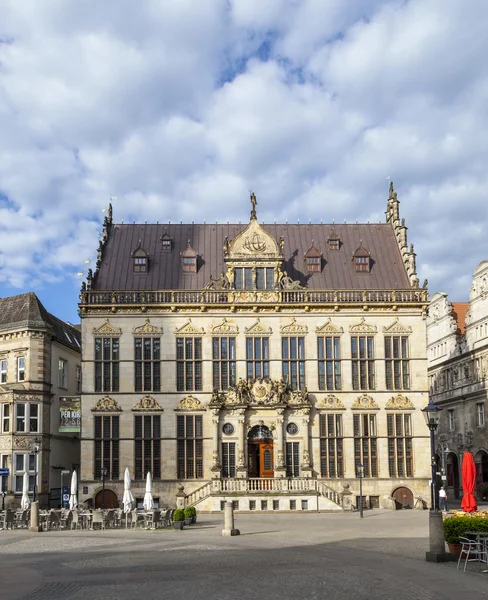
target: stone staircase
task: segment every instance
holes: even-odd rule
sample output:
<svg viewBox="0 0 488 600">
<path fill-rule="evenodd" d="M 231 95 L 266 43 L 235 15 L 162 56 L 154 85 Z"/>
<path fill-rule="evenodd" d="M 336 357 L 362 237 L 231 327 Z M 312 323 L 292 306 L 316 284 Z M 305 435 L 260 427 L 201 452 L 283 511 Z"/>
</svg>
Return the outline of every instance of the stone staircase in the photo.
<svg viewBox="0 0 488 600">
<path fill-rule="evenodd" d="M 308 478 L 250 478 L 246 479 L 214 479 L 207 482 L 195 490 L 187 494 L 185 498 L 186 505 L 192 505 L 198 508 L 200 512 L 219 512 L 222 508 L 222 503 L 228 500 L 233 500 L 236 504 L 236 511 L 271 510 L 280 511 L 301 510 L 330 511 L 342 511 L 342 495 L 331 487 L 319 480 Z"/>
</svg>

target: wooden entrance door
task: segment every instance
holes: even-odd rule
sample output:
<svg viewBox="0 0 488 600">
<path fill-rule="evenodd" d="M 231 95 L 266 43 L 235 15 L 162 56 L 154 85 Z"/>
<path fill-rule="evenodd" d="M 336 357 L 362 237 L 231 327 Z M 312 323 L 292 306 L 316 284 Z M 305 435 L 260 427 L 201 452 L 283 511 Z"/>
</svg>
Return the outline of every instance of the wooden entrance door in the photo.
<svg viewBox="0 0 488 600">
<path fill-rule="evenodd" d="M 103 505 L 105 509 L 113 508 L 117 508 L 118 502 L 117 496 L 112 490 L 107 489 L 106 488 L 104 492 L 99 490 L 95 498 L 95 508 L 102 508 L 102 496 L 104 499 Z"/>
<path fill-rule="evenodd" d="M 408 488 L 404 487 L 398 487 L 393 493 L 393 497 L 395 501 L 396 509 L 413 508 L 414 501 L 413 494 Z"/>
<path fill-rule="evenodd" d="M 273 444 L 267 443 L 259 443 L 259 452 L 260 470 L 259 476 L 263 478 L 268 478 L 273 477 L 274 473 L 273 468 Z"/>
</svg>

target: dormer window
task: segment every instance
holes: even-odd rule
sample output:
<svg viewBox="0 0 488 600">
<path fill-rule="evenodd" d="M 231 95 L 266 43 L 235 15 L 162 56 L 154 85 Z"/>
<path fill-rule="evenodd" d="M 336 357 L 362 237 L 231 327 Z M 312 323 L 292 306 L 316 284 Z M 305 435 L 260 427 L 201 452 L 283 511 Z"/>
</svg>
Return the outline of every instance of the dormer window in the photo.
<svg viewBox="0 0 488 600">
<path fill-rule="evenodd" d="M 312 239 L 312 245 L 307 251 L 304 256 L 307 266 L 307 272 L 321 272 L 322 254 L 314 245 L 314 241 Z"/>
<path fill-rule="evenodd" d="M 131 255 L 133 262 L 133 273 L 147 273 L 148 269 L 148 261 L 149 257 L 147 252 L 142 248 L 140 240 L 139 245 L 135 251 Z"/>
<path fill-rule="evenodd" d="M 182 264 L 182 269 L 183 273 L 197 273 L 197 261 L 198 253 L 191 247 L 190 240 L 188 240 L 188 244 L 186 249 L 180 253 Z"/>
<path fill-rule="evenodd" d="M 336 234 L 334 230 L 332 230 L 329 236 L 327 242 L 330 250 L 339 250 L 341 242 L 340 241 L 340 237 Z"/>
<path fill-rule="evenodd" d="M 171 252 L 172 248 L 172 239 L 170 235 L 168 233 L 166 228 L 165 232 L 161 238 L 162 247 L 162 251 Z"/>
<path fill-rule="evenodd" d="M 353 255 L 353 259 L 355 264 L 355 268 L 356 272 L 370 272 L 370 253 L 364 248 L 362 244 L 362 240 L 361 239 L 359 249 L 358 247 Z"/>
</svg>

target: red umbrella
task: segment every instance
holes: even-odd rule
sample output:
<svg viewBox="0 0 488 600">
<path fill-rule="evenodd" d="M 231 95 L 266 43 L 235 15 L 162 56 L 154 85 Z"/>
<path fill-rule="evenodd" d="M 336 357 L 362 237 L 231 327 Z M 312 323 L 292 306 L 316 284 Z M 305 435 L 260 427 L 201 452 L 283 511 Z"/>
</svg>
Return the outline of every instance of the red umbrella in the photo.
<svg viewBox="0 0 488 600">
<path fill-rule="evenodd" d="M 477 505 L 476 500 L 473 494 L 475 488 L 476 476 L 476 470 L 474 460 L 472 454 L 465 451 L 462 464 L 462 485 L 464 493 L 461 504 L 461 508 L 466 512 L 473 512 L 477 511 Z"/>
</svg>

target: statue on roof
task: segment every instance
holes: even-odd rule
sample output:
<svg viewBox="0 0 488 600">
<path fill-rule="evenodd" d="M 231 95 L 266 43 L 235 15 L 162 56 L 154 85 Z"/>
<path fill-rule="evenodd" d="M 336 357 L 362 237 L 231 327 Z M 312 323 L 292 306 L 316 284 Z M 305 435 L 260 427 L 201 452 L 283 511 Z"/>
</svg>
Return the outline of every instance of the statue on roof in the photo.
<svg viewBox="0 0 488 600">
<path fill-rule="evenodd" d="M 256 210 L 257 200 L 255 195 L 254 192 L 251 192 L 250 197 L 251 205 L 252 203 L 251 218 L 257 219 Z"/>
</svg>

